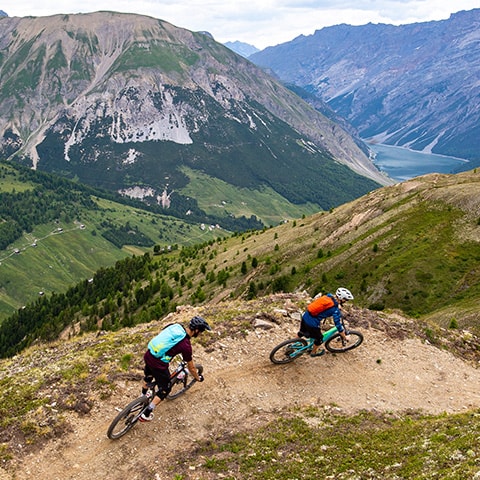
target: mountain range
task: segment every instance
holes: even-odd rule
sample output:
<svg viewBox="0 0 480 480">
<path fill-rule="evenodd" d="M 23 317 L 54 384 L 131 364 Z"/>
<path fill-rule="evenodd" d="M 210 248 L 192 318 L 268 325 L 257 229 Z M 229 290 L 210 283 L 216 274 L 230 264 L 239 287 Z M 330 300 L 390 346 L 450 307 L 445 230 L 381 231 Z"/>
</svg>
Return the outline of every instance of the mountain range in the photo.
<svg viewBox="0 0 480 480">
<path fill-rule="evenodd" d="M 300 36 L 289 42 L 266 49 L 251 55 L 249 59 L 276 75 L 285 83 L 296 85 L 326 102 L 337 113 L 348 120 L 358 131 L 361 137 L 369 141 L 462 158 L 471 160 L 470 167 L 480 164 L 480 36 L 480 8 L 453 14 L 447 20 L 417 23 L 398 26 L 379 24 L 356 26 L 342 24 L 317 30 L 312 36 Z"/>
<path fill-rule="evenodd" d="M 183 214 L 206 212 L 216 224 L 219 218 L 241 215 L 230 208 L 229 202 L 234 192 L 242 198 L 242 207 L 233 207 L 248 217 L 258 213 L 248 204 L 253 195 L 264 195 L 263 203 L 284 204 L 285 208 L 276 219 L 261 219 L 267 225 L 283 221 L 292 204 L 305 213 L 337 206 L 391 181 L 378 171 L 368 157 L 367 148 L 344 128 L 320 113 L 261 69 L 217 42 L 208 34 L 188 31 L 151 17 L 109 12 L 85 14 L 0 19 L 0 156 L 40 170 L 56 173 L 81 182 L 141 199 L 147 203 L 161 205 L 165 211 L 182 204 Z M 212 198 L 212 188 L 203 188 L 204 178 L 227 192 L 223 199 Z"/>
</svg>

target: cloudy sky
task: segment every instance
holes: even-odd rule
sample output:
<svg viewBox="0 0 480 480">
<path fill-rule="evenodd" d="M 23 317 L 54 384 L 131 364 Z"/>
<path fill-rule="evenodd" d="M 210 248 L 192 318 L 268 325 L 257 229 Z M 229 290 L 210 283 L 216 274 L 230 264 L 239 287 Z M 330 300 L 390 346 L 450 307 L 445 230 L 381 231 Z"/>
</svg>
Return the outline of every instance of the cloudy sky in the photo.
<svg viewBox="0 0 480 480">
<path fill-rule="evenodd" d="M 344 23 L 354 25 L 360 25 L 368 23 L 386 23 L 395 25 L 418 22 L 447 19 L 451 13 L 480 7 L 480 0 L 64 0 L 60 2 L 49 0 L 20 0 L 10 1 L 0 0 L 0 8 L 10 16 L 43 16 L 64 13 L 83 13 L 104 10 L 142 14 L 165 20 L 177 26 L 196 31 L 209 31 L 219 43 L 238 40 L 261 49 L 289 41 L 300 35 L 310 35 L 322 27 Z"/>
</svg>

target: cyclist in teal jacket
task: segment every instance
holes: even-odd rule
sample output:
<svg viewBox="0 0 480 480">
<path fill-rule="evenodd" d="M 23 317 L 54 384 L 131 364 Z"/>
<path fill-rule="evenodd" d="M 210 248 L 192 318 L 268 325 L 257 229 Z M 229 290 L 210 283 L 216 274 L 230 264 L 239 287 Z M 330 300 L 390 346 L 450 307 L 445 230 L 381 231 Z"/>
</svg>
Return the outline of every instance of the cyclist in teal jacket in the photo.
<svg viewBox="0 0 480 480">
<path fill-rule="evenodd" d="M 170 383 L 169 360 L 175 356 L 180 354 L 185 362 L 190 373 L 197 381 L 202 382 L 204 377 L 198 373 L 192 358 L 192 348 L 190 340 L 206 330 L 211 330 L 210 326 L 202 317 L 194 316 L 185 329 L 185 335 L 173 346 L 167 351 L 168 355 L 155 356 L 150 346 L 152 342 L 149 343 L 149 347 L 144 355 L 145 366 L 144 369 L 144 382 L 141 394 L 145 394 L 147 390 L 147 384 L 155 379 L 158 389 L 149 406 L 139 418 L 140 422 L 147 422 L 153 419 L 153 411 L 158 404 L 167 397 L 170 391 Z M 166 329 L 178 327 L 178 324 L 173 324 L 166 327 Z"/>
</svg>

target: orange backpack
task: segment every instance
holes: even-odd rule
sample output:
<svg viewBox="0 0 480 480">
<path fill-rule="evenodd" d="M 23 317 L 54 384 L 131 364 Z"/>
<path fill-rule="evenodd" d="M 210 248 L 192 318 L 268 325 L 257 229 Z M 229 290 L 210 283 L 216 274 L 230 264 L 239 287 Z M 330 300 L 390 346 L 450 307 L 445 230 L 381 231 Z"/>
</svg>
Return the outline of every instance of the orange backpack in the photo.
<svg viewBox="0 0 480 480">
<path fill-rule="evenodd" d="M 316 316 L 320 313 L 334 306 L 335 304 L 334 300 L 329 295 L 324 295 L 317 298 L 310 303 L 307 307 L 308 312 L 313 316 Z"/>
</svg>

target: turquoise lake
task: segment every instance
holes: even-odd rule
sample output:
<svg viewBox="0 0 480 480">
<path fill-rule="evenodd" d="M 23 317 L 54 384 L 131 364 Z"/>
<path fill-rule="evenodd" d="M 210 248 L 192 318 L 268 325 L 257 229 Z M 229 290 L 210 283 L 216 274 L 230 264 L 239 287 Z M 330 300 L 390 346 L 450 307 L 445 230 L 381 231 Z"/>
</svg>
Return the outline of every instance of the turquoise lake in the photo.
<svg viewBox="0 0 480 480">
<path fill-rule="evenodd" d="M 475 168 L 470 162 L 458 158 L 418 152 L 399 147 L 380 144 L 367 144 L 376 154 L 374 163 L 378 169 L 385 172 L 393 179 L 397 181 L 404 181 L 414 177 L 430 173 L 457 173 Z"/>
</svg>

